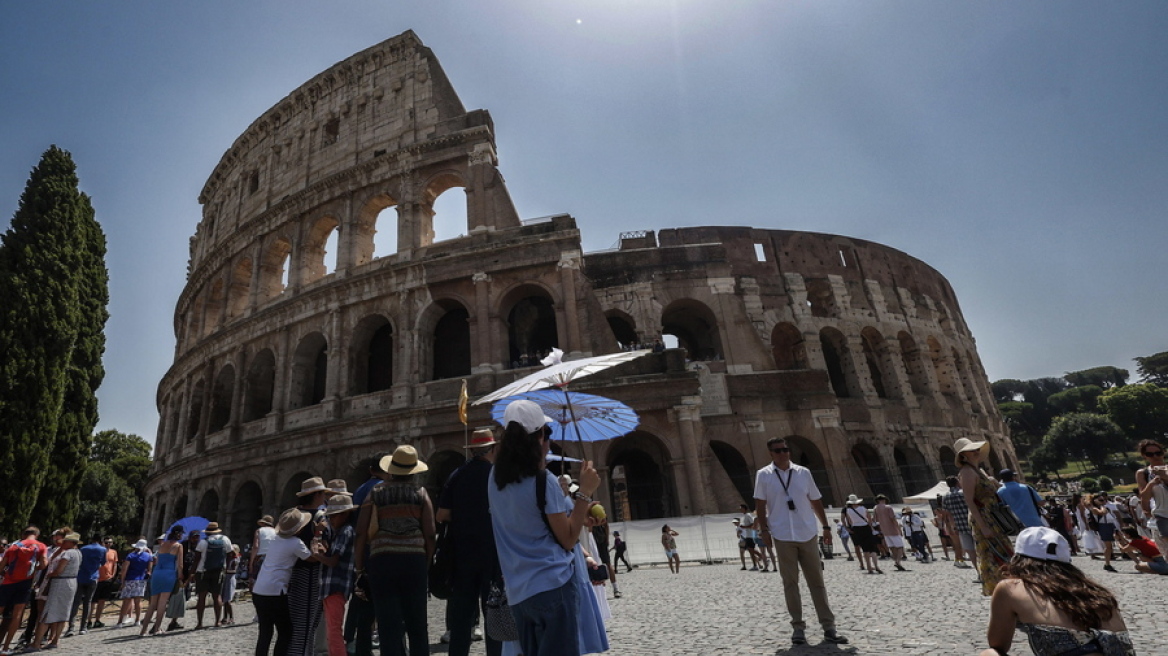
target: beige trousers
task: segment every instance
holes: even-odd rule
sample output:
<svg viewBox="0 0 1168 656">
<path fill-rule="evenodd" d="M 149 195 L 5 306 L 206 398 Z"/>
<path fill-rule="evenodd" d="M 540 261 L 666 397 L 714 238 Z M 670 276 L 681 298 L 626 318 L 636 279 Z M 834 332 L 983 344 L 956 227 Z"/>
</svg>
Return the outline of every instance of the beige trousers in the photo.
<svg viewBox="0 0 1168 656">
<path fill-rule="evenodd" d="M 828 602 L 817 537 L 805 542 L 790 542 L 775 540 L 774 545 L 784 590 L 784 596 L 793 629 L 806 629 L 806 624 L 803 620 L 802 603 L 799 582 L 799 569 L 801 568 L 811 594 L 819 622 L 825 631 L 835 630 L 835 619 Z"/>
</svg>

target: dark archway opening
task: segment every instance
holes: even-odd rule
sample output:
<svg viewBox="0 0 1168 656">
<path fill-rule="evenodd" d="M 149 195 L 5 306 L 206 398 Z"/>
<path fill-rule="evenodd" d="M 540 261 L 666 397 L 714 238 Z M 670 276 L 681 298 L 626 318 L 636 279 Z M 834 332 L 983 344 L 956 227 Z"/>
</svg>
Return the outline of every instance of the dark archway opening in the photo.
<svg viewBox="0 0 1168 656">
<path fill-rule="evenodd" d="M 265 349 L 256 355 L 249 368 L 245 385 L 245 398 L 242 421 L 247 422 L 262 418 L 272 411 L 273 403 L 275 368 L 274 356 L 270 350 Z"/>
<path fill-rule="evenodd" d="M 509 357 L 513 367 L 537 366 L 541 358 L 547 355 L 552 349 L 559 347 L 556 321 L 554 307 L 551 299 L 543 296 L 529 296 L 519 301 L 508 314 L 509 337 Z"/>
<path fill-rule="evenodd" d="M 836 396 L 840 398 L 848 398 L 850 395 L 843 366 L 842 357 L 843 357 L 841 340 L 842 336 L 838 338 L 824 329 L 820 334 L 821 346 L 831 385 Z"/>
<path fill-rule="evenodd" d="M 448 310 L 436 324 L 433 341 L 433 379 L 438 380 L 469 375 L 471 371 L 471 347 L 469 313 L 465 308 L 458 306 Z"/>
<path fill-rule="evenodd" d="M 933 487 L 938 482 L 933 478 L 933 473 L 924 457 L 917 449 L 910 446 L 901 446 L 894 449 L 894 457 L 908 495 L 916 495 Z"/>
<path fill-rule="evenodd" d="M 623 316 L 609 314 L 606 318 L 608 323 L 619 346 L 623 349 L 631 349 L 636 347 L 638 343 L 638 337 L 634 326 L 631 320 Z"/>
<path fill-rule="evenodd" d="M 218 372 L 213 390 L 211 401 L 211 412 L 208 432 L 213 433 L 226 427 L 230 420 L 232 399 L 234 392 L 235 373 L 232 365 L 226 365 Z"/>
<path fill-rule="evenodd" d="M 736 448 L 724 442 L 710 440 L 709 445 L 741 498 L 742 503 L 746 503 L 749 507 L 754 508 L 753 491 L 753 482 L 750 470 L 744 458 Z"/>
<path fill-rule="evenodd" d="M 959 469 L 955 463 L 955 453 L 952 448 L 945 446 L 940 448 L 939 455 L 942 470 L 945 476 L 957 476 Z"/>
<path fill-rule="evenodd" d="M 425 485 L 435 503 L 440 500 L 440 495 L 451 475 L 466 462 L 466 457 L 463 452 L 458 452 L 451 450 L 444 450 L 432 454 L 427 462 L 429 468 Z"/>
<path fill-rule="evenodd" d="M 321 333 L 312 333 L 301 340 L 293 358 L 292 371 L 292 391 L 291 408 L 295 409 L 319 404 L 325 397 L 327 377 L 327 344 Z"/>
<path fill-rule="evenodd" d="M 771 336 L 772 346 L 772 353 L 777 370 L 799 370 L 808 368 L 803 336 L 794 325 L 787 323 L 781 323 L 775 326 Z"/>
<path fill-rule="evenodd" d="M 662 313 L 662 335 L 671 335 L 677 339 L 678 346 L 685 349 L 688 357 L 696 361 L 712 361 L 721 360 L 723 356 L 716 318 L 709 308 L 699 302 L 686 300 L 673 303 Z"/>
<path fill-rule="evenodd" d="M 835 505 L 834 491 L 828 475 L 827 466 L 821 452 L 816 444 L 809 439 L 796 435 L 786 436 L 787 444 L 792 450 L 791 458 L 793 462 L 810 470 L 817 487 L 821 493 L 824 505 Z"/>
<path fill-rule="evenodd" d="M 257 483 L 250 481 L 241 486 L 236 493 L 230 518 L 227 524 L 228 535 L 232 537 L 240 544 L 250 544 L 254 531 L 257 527 L 256 523 L 262 515 L 262 491 Z"/>
<path fill-rule="evenodd" d="M 852 458 L 861 472 L 873 495 L 882 494 L 886 495 L 891 502 L 899 502 L 900 498 L 897 494 L 879 455 L 874 448 L 866 443 L 855 444 L 851 451 Z"/>
<path fill-rule="evenodd" d="M 281 511 L 297 506 L 299 501 L 297 494 L 301 491 L 303 481 L 312 477 L 313 475 L 307 472 L 300 472 L 291 476 L 286 483 L 280 497 L 280 505 Z"/>
<path fill-rule="evenodd" d="M 366 392 L 375 392 L 389 389 L 393 383 L 393 350 L 394 346 L 392 325 L 386 323 L 375 332 L 369 342 L 366 360 Z"/>
</svg>

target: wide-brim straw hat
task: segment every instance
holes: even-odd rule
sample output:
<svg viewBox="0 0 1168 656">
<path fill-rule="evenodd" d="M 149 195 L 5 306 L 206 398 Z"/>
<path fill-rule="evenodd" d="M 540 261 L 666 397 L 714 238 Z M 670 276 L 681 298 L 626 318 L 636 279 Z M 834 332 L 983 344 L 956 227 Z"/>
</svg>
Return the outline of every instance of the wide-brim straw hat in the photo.
<svg viewBox="0 0 1168 656">
<path fill-rule="evenodd" d="M 396 448 L 393 454 L 382 458 L 379 464 L 380 469 L 392 475 L 409 475 L 423 472 L 428 470 L 428 466 L 423 462 L 419 460 L 416 449 L 410 445 L 401 445 Z"/>
<path fill-rule="evenodd" d="M 473 449 L 487 447 L 497 444 L 494 433 L 490 428 L 481 428 L 475 430 L 471 435 L 469 443 L 463 448 L 468 450 Z"/>
<path fill-rule="evenodd" d="M 274 520 L 272 516 L 268 515 L 265 515 L 257 521 L 257 525 L 263 527 L 274 527 Z"/>
<path fill-rule="evenodd" d="M 854 494 L 850 494 L 846 502 L 848 504 L 860 504 L 862 500 Z"/>
<path fill-rule="evenodd" d="M 955 459 L 954 457 L 955 466 L 960 467 L 964 464 L 961 458 L 961 454 L 966 452 L 979 451 L 982 459 L 988 454 L 990 447 L 988 441 L 974 441 L 967 438 L 959 438 L 954 444 L 953 448 L 955 453 Z"/>
<path fill-rule="evenodd" d="M 351 496 L 342 494 L 338 494 L 329 498 L 324 513 L 327 517 L 356 509 L 359 508 L 351 503 Z"/>
<path fill-rule="evenodd" d="M 210 522 L 205 529 L 204 532 L 209 535 L 212 534 L 217 534 L 222 532 L 217 522 Z"/>
<path fill-rule="evenodd" d="M 311 521 L 313 514 L 294 508 L 284 511 L 281 515 L 278 522 L 277 531 L 278 535 L 282 537 L 293 537 Z"/>
<path fill-rule="evenodd" d="M 307 496 L 318 492 L 329 491 L 327 487 L 325 486 L 322 478 L 318 477 L 313 477 L 302 482 L 302 490 L 295 496 L 300 497 Z"/>
<path fill-rule="evenodd" d="M 66 534 L 62 537 L 62 541 L 71 541 L 78 544 L 81 540 L 80 534 L 74 532 Z"/>
</svg>

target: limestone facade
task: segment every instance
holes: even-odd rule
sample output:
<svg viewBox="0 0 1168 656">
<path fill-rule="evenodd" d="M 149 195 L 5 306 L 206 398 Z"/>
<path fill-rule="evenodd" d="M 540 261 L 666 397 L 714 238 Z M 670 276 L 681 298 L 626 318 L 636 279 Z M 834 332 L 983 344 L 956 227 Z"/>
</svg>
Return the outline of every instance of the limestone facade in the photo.
<svg viewBox="0 0 1168 656">
<path fill-rule="evenodd" d="M 231 536 L 245 539 L 258 517 L 290 506 L 304 477 L 347 478 L 351 490 L 365 480 L 368 464 L 400 443 L 414 444 L 433 469 L 427 484 L 435 490 L 463 459 L 464 430 L 454 410 L 462 379 L 474 398 L 533 371 L 529 357 L 557 346 L 574 358 L 665 340 L 672 346 L 575 386 L 622 400 L 638 410 L 642 422 L 635 434 L 584 447 L 606 481 L 600 498 L 611 501 L 615 476 L 627 490 L 628 505 L 613 510 L 640 518 L 730 511 L 751 494 L 753 471 L 769 461 L 764 443 L 770 436 L 788 436 L 798 461 L 811 467 L 829 502 L 838 505 L 848 494 L 904 496 L 927 488 L 952 467 L 951 443 L 959 437 L 991 440 L 993 466 L 1018 465 L 956 298 L 946 279 L 924 263 L 887 246 L 842 236 L 738 227 L 687 228 L 623 234 L 618 250 L 584 254 L 576 221 L 565 215 L 520 222 L 496 163 L 494 126 L 486 110 L 465 110 L 434 56 L 410 31 L 338 63 L 299 88 L 255 121 L 222 157 L 199 197 L 204 213 L 192 241 L 188 281 L 176 305 L 176 359 L 158 388 L 159 427 L 143 528 L 152 535 L 184 515 L 200 514 L 225 523 Z M 462 236 L 435 241 L 434 200 L 453 188 L 466 192 L 466 224 Z M 489 424 L 487 408 L 473 407 L 470 426 Z M 397 240 L 392 252 L 380 252 L 377 242 L 388 234 Z"/>
</svg>

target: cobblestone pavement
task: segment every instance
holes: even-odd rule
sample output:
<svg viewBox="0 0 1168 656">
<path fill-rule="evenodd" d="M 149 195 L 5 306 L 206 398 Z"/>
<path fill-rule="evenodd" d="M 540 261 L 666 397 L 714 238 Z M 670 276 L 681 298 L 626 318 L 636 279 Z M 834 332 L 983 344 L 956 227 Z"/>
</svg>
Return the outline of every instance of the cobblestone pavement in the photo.
<svg viewBox="0 0 1168 656">
<path fill-rule="evenodd" d="M 955 568 L 949 561 L 909 565 L 911 572 L 897 573 L 888 565 L 884 576 L 862 574 L 856 563 L 840 558 L 826 561 L 826 577 L 839 631 L 850 639 L 849 645 L 821 644 L 808 592 L 802 588 L 810 645 L 793 648 L 789 642 L 790 631 L 778 574 L 740 571 L 738 563 L 706 566 L 686 563 L 678 575 L 671 575 L 666 567 L 643 567 L 619 577 L 623 599 L 609 599 L 615 617 L 610 626 L 611 654 L 771 654 L 792 656 L 826 654 L 949 656 L 975 654 L 983 647 L 989 604 L 979 593 L 972 570 Z M 219 656 L 254 653 L 256 625 L 244 623 L 232 627 L 181 631 L 153 638 L 136 639 L 137 629 L 97 629 L 87 635 L 63 639 L 57 654 L 119 654 L 142 656 L 213 654 Z M 1101 562 L 1077 557 L 1074 563 L 1116 591 L 1140 656 L 1168 654 L 1168 624 L 1162 622 L 1163 606 L 1168 597 L 1168 577 L 1135 574 L 1128 563 L 1118 563 L 1119 574 L 1104 572 Z M 442 602 L 430 602 L 430 630 L 433 653 L 446 653 L 446 645 L 440 645 Z M 236 603 L 236 617 L 245 622 L 254 616 L 250 603 Z M 1020 633 L 1011 654 L 1031 654 Z M 184 624 L 194 626 L 193 610 L 189 610 Z M 471 654 L 483 654 L 482 643 L 475 643 Z"/>
</svg>

